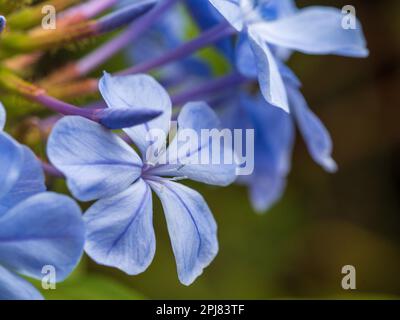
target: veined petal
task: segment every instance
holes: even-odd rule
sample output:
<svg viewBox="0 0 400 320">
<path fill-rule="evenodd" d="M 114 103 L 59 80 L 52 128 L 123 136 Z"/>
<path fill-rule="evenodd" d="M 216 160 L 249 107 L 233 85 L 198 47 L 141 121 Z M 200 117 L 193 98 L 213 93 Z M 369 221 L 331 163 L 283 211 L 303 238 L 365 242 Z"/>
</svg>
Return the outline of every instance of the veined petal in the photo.
<svg viewBox="0 0 400 320">
<path fill-rule="evenodd" d="M 3 130 L 6 122 L 6 113 L 3 105 L 0 101 L 0 131 Z"/>
<path fill-rule="evenodd" d="M 342 23 L 344 16 L 340 10 L 330 7 L 314 6 L 297 11 L 297 13 L 284 18 L 269 22 L 259 22 L 252 25 L 251 28 L 255 34 L 268 43 L 288 48 L 310 54 L 335 54 L 354 57 L 366 57 L 368 52 L 360 21 L 357 20 L 356 29 L 347 29 L 343 28 Z"/>
<path fill-rule="evenodd" d="M 209 0 L 211 3 L 219 12 L 237 31 L 241 31 L 243 29 L 244 25 L 244 21 L 241 7 L 240 6 L 240 1 L 242 0 Z"/>
<path fill-rule="evenodd" d="M 14 185 L 18 179 L 23 163 L 23 147 L 7 134 L 3 132 L 0 132 L 0 197 L 6 195 L 11 189 Z"/>
<path fill-rule="evenodd" d="M 185 285 L 190 285 L 198 276 L 202 274 L 204 268 L 208 266 L 215 257 L 218 251 L 217 226 L 211 212 L 202 196 L 194 190 L 179 184 L 166 180 L 162 182 L 149 181 L 148 182 L 159 197 L 163 206 L 173 250 L 176 261 L 179 279 Z"/>
<path fill-rule="evenodd" d="M 38 279 L 43 278 L 42 268 L 47 265 L 55 266 L 56 271 L 56 281 L 61 281 L 65 279 L 78 263 L 83 252 L 84 238 L 84 226 L 80 209 L 74 201 L 66 196 L 46 192 L 30 197 L 14 207 L 0 218 L 0 264 L 16 272 Z"/>
<path fill-rule="evenodd" d="M 144 74 L 125 76 L 112 76 L 106 72 L 100 81 L 99 88 L 101 93 L 109 108 L 131 108 L 139 110 L 147 109 L 162 112 L 162 115 L 151 121 L 144 124 L 135 126 L 124 130 L 141 151 L 144 157 L 148 148 L 152 142 L 151 130 L 154 129 L 160 130 L 165 133 L 166 138 L 170 127 L 172 107 L 171 101 L 169 96 L 165 89 L 153 78 Z"/>
<path fill-rule="evenodd" d="M 314 160 L 316 162 L 322 166 L 327 172 L 334 172 L 337 170 L 337 166 L 335 162 L 332 158 L 332 140 L 328 131 L 321 121 L 310 109 L 306 101 L 300 91 L 296 88 L 288 86 L 288 90 L 290 101 L 290 105 L 296 121 L 307 146 L 310 154 Z"/>
<path fill-rule="evenodd" d="M 258 78 L 261 92 L 268 103 L 280 108 L 287 112 L 289 112 L 288 100 L 286 90 L 275 59 L 266 42 L 259 37 L 257 33 L 253 31 L 252 26 L 249 29 L 249 39 L 255 56 L 258 73 Z"/>
<path fill-rule="evenodd" d="M 186 177 L 193 180 L 209 184 L 225 186 L 231 184 L 236 178 L 236 161 L 231 142 L 224 141 L 221 131 L 216 131 L 215 138 L 203 136 L 203 130 L 217 130 L 221 127 L 219 118 L 215 112 L 204 102 L 192 102 L 185 105 L 182 109 L 178 117 L 178 131 L 167 152 L 168 160 L 176 164 L 175 166 L 168 165 L 157 168 L 152 171 L 152 174 L 177 177 Z M 190 129 L 195 135 L 187 135 L 184 130 Z M 219 143 L 219 145 L 213 146 L 213 143 Z M 232 138 L 231 130 L 228 132 Z"/>
<path fill-rule="evenodd" d="M 22 278 L 6 269 L 0 266 L 0 300 L 42 300 L 43 298 L 39 292 L 28 282 Z"/>
<path fill-rule="evenodd" d="M 68 186 L 75 197 L 83 201 L 88 201 L 114 195 L 124 190 L 136 180 L 140 176 L 142 167 L 142 161 L 133 149 L 119 137 L 110 131 L 106 130 L 103 126 L 81 117 L 63 117 L 55 126 L 49 138 L 47 150 L 48 156 L 51 161 L 67 178 Z"/>
<path fill-rule="evenodd" d="M 147 269 L 153 259 L 155 251 L 155 238 L 152 220 L 152 200 L 151 191 L 148 185 L 141 179 L 126 190 L 112 197 L 103 199 L 96 202 L 84 215 L 87 231 L 85 250 L 90 257 L 100 264 L 115 267 L 131 275 L 135 275 L 140 273 Z"/>
<path fill-rule="evenodd" d="M 20 173 L 18 179 L 10 190 L 4 195 L 0 199 L 0 216 L 6 212 L 9 209 L 31 196 L 42 192 L 46 191 L 45 180 L 43 171 L 41 166 L 39 162 L 34 154 L 29 148 L 22 146 L 23 150 L 23 162 Z"/>
</svg>

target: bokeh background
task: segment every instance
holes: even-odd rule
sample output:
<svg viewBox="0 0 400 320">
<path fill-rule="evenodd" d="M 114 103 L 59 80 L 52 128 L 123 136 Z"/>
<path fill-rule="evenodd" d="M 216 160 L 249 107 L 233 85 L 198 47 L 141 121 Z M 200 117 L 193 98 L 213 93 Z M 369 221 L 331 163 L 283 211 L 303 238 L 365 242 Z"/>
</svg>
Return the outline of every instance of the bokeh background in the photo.
<svg viewBox="0 0 400 320">
<path fill-rule="evenodd" d="M 400 124 L 400 72 L 400 1 L 396 0 L 308 1 L 298 1 L 299 6 L 315 4 L 342 6 L 352 4 L 357 8 L 357 15 L 362 22 L 371 54 L 368 59 L 354 59 L 330 56 L 307 56 L 295 53 L 290 64 L 303 82 L 303 91 L 311 107 L 322 119 L 332 134 L 335 148 L 334 157 L 341 168 L 336 175 L 327 174 L 311 160 L 301 139 L 297 139 L 292 170 L 285 195 L 280 203 L 264 215 L 256 215 L 249 205 L 246 189 L 237 186 L 221 189 L 196 185 L 197 189 L 204 195 L 218 222 L 219 228 L 220 252 L 215 261 L 191 287 L 184 287 L 178 282 L 174 260 L 167 233 L 163 215 L 157 199 L 154 220 L 157 238 L 157 250 L 154 262 L 144 274 L 130 277 L 114 269 L 98 266 L 85 257 L 77 271 L 67 282 L 58 285 L 57 290 L 44 292 L 48 299 L 131 299 L 146 298 L 169 299 L 254 299 L 287 298 L 400 298 L 400 184 Z M 357 290 L 344 291 L 341 287 L 342 265 L 355 265 L 357 273 Z M 62 182 L 52 181 L 55 186 Z"/>
</svg>

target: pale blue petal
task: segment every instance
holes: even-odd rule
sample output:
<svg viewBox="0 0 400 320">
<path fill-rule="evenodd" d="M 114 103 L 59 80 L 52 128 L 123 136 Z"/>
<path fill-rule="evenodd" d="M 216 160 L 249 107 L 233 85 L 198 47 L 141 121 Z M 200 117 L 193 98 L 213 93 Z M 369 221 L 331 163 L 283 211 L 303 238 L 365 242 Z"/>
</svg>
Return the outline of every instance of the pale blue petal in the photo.
<svg viewBox="0 0 400 320">
<path fill-rule="evenodd" d="M 87 231 L 85 250 L 88 255 L 99 264 L 115 267 L 125 272 L 130 275 L 135 275 L 140 273 L 147 269 L 153 259 L 155 251 L 155 238 L 152 220 L 152 200 L 151 191 L 148 185 L 141 178 L 129 188 L 117 195 L 97 201 L 84 215 Z"/>
<path fill-rule="evenodd" d="M 4 268 L 0 264 L 0 300 L 43 300 L 43 298 L 39 292 L 28 282 L 22 278 Z"/>
<path fill-rule="evenodd" d="M 164 181 L 160 182 L 148 181 L 161 200 L 166 218 L 168 229 L 177 266 L 178 276 L 181 282 L 185 285 L 190 285 L 196 278 L 202 274 L 204 268 L 208 266 L 215 257 L 218 251 L 217 226 L 211 212 L 202 196 L 197 192 L 185 186 L 169 181 Z"/>
<path fill-rule="evenodd" d="M 250 43 L 247 33 L 242 32 L 244 33 L 240 33 L 237 45 L 236 46 L 236 64 L 237 68 L 241 74 L 247 77 L 252 78 L 257 78 L 258 74 L 258 71 L 256 62 L 256 58 Z"/>
<path fill-rule="evenodd" d="M 310 54 L 335 54 L 354 57 L 366 57 L 368 52 L 360 21 L 357 21 L 356 29 L 346 29 L 342 27 L 342 23 L 344 16 L 340 10 L 332 7 L 317 7 L 308 7 L 299 11 L 295 14 L 284 18 L 269 22 L 260 22 L 252 25 L 251 28 L 255 34 L 268 43 L 288 48 Z"/>
<path fill-rule="evenodd" d="M 241 102 L 246 114 L 248 115 L 255 131 L 255 166 L 254 173 L 247 179 L 250 190 L 250 196 L 252 204 L 255 210 L 259 212 L 266 212 L 283 195 L 286 182 L 286 178 L 290 170 L 291 164 L 291 157 L 295 136 L 295 132 L 291 116 L 285 112 L 274 107 L 268 104 L 260 98 L 250 98 L 242 95 Z"/>
<path fill-rule="evenodd" d="M 286 177 L 277 175 L 271 172 L 265 172 L 264 175 L 260 175 L 259 176 L 260 172 L 256 172 L 249 186 L 249 194 L 251 203 L 254 210 L 259 213 L 264 213 L 273 206 L 276 202 L 280 200 L 284 193 L 286 185 Z"/>
<path fill-rule="evenodd" d="M 178 117 L 178 131 L 176 136 L 169 147 L 167 152 L 169 162 L 177 165 L 161 166 L 152 170 L 152 174 L 163 176 L 184 177 L 197 181 L 213 185 L 226 186 L 235 181 L 236 177 L 236 168 L 235 157 L 231 145 L 221 141 L 220 147 L 216 146 L 217 154 L 213 155 L 213 139 L 202 138 L 202 130 L 219 130 L 221 126 L 220 121 L 216 113 L 204 102 L 192 102 L 185 105 L 182 109 Z M 189 140 L 183 132 L 187 129 L 193 130 L 196 136 Z"/>
<path fill-rule="evenodd" d="M 250 28 L 249 31 L 249 38 L 253 51 L 255 55 L 258 72 L 258 76 L 261 93 L 262 93 L 267 102 L 275 106 L 283 109 L 284 111 L 289 112 L 288 100 L 286 90 L 275 59 L 268 46 L 267 43 L 260 39 Z"/>
<path fill-rule="evenodd" d="M 4 107 L 0 101 L 0 131 L 3 130 L 6 122 L 6 112 L 4 108 Z"/>
<path fill-rule="evenodd" d="M 129 136 L 142 153 L 143 157 L 146 153 L 146 151 L 152 141 L 149 131 L 152 129 L 162 130 L 166 137 L 169 130 L 172 108 L 171 101 L 167 92 L 158 82 L 151 77 L 143 74 L 127 76 L 114 76 L 104 73 L 104 76 L 100 79 L 99 89 L 109 108 L 133 108 L 139 110 L 147 109 L 162 112 L 162 115 L 147 123 L 129 128 L 124 130 Z"/>
<path fill-rule="evenodd" d="M 337 170 L 337 166 L 335 162 L 332 158 L 332 140 L 328 131 L 321 121 L 310 109 L 302 94 L 298 89 L 288 86 L 288 91 L 291 105 L 291 109 L 310 153 L 315 162 L 316 162 L 329 172 L 334 172 Z"/>
<path fill-rule="evenodd" d="M 18 179 L 23 163 L 23 147 L 7 134 L 3 132 L 0 132 L 0 197 L 1 197 L 8 193 L 11 189 Z"/>
<path fill-rule="evenodd" d="M 131 108 L 120 108 L 116 109 L 104 108 L 97 111 L 95 116 L 99 123 L 110 129 L 116 129 L 127 128 L 148 122 L 160 116 L 162 113 L 161 111 L 146 109 L 139 110 L 135 110 Z"/>
<path fill-rule="evenodd" d="M 240 6 L 240 0 L 209 0 L 211 3 L 237 31 L 241 31 L 243 29 L 244 25 L 244 21 L 241 7 Z"/>
<path fill-rule="evenodd" d="M 10 210 L 0 218 L 0 264 L 16 272 L 38 279 L 43 279 L 42 268 L 47 265 L 54 266 L 56 271 L 56 281 L 61 281 L 65 279 L 78 263 L 83 252 L 84 238 L 84 226 L 80 209 L 76 203 L 68 197 L 48 192 L 44 192 L 28 198 Z"/>
<path fill-rule="evenodd" d="M 281 61 L 277 61 L 281 75 L 285 83 L 285 84 L 289 84 L 294 87 L 299 88 L 302 86 L 301 82 L 295 73 L 287 66 L 282 62 Z"/>
<path fill-rule="evenodd" d="M 67 178 L 68 186 L 75 197 L 83 201 L 88 201 L 114 195 L 124 190 L 136 180 L 140 176 L 142 167 L 142 161 L 136 153 L 131 147 L 115 134 L 96 123 L 81 117 L 63 117 L 55 126 L 49 138 L 47 150 L 48 156 L 50 160 Z"/>
<path fill-rule="evenodd" d="M 31 150 L 24 146 L 23 147 L 23 164 L 18 179 L 10 191 L 6 193 L 3 197 L 0 197 L 0 216 L 4 213 L 9 209 L 21 202 L 27 198 L 38 193 L 46 191 L 45 180 L 43 171 L 41 165 L 34 154 Z"/>
</svg>

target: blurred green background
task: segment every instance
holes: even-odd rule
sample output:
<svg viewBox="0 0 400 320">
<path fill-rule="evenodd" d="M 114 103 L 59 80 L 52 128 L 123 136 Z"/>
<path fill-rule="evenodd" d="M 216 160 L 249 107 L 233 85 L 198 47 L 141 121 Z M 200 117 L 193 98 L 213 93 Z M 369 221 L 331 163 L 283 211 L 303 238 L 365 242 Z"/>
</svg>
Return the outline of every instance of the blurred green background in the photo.
<svg viewBox="0 0 400 320">
<path fill-rule="evenodd" d="M 73 277 L 58 286 L 56 291 L 43 292 L 48 299 L 138 299 L 142 298 L 173 299 L 258 299 L 283 298 L 400 298 L 400 196 L 400 127 L 399 123 L 400 79 L 399 69 L 400 57 L 400 0 L 353 0 L 351 4 L 357 8 L 357 15 L 362 21 L 371 54 L 367 60 L 328 56 L 307 56 L 296 53 L 289 64 L 303 81 L 303 90 L 312 108 L 322 119 L 332 134 L 335 148 L 334 156 L 341 170 L 335 175 L 327 174 L 312 162 L 301 139 L 297 139 L 292 170 L 285 195 L 281 202 L 264 215 L 256 215 L 249 205 L 246 189 L 236 186 L 223 189 L 195 185 L 197 189 L 204 195 L 218 222 L 220 247 L 219 255 L 203 275 L 189 288 L 178 283 L 173 255 L 166 230 L 165 221 L 157 198 L 154 220 L 157 238 L 157 249 L 154 262 L 144 274 L 130 277 L 114 269 L 99 266 L 85 258 Z M 341 287 L 342 265 L 355 265 L 357 272 L 357 290 L 344 291 Z M 318 4 L 341 7 L 349 3 L 345 1 L 305 1 L 298 1 L 299 6 Z"/>
</svg>

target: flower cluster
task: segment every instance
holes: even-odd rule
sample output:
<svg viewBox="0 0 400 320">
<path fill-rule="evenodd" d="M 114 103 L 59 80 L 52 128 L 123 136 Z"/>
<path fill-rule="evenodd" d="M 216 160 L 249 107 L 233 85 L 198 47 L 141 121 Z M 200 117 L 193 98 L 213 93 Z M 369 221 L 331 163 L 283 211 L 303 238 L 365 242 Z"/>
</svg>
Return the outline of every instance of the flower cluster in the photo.
<svg viewBox="0 0 400 320">
<path fill-rule="evenodd" d="M 65 279 L 79 261 L 83 250 L 97 263 L 117 268 L 130 275 L 137 275 L 148 268 L 155 254 L 156 240 L 153 224 L 152 191 L 162 203 L 180 282 L 189 286 L 214 259 L 218 252 L 217 227 L 214 217 L 204 198 L 196 191 L 179 182 L 186 179 L 211 185 L 226 186 L 236 182 L 246 186 L 255 211 L 264 212 L 282 197 L 290 170 L 296 125 L 302 135 L 312 158 L 328 172 L 336 172 L 337 166 L 332 157 L 332 142 L 328 131 L 301 95 L 301 82 L 286 64 L 294 51 L 309 54 L 333 54 L 350 57 L 366 57 L 368 53 L 360 22 L 352 29 L 342 28 L 343 13 L 337 8 L 315 6 L 298 9 L 293 0 L 142 0 L 129 1 L 89 0 L 78 4 L 74 1 L 64 1 L 55 30 L 41 30 L 36 14 L 26 21 L 26 12 L 36 12 L 41 4 L 25 7 L 24 16 L 14 7 L 0 5 L 6 17 L 0 16 L 0 86 L 6 107 L 16 112 L 9 103 L 15 95 L 22 97 L 31 111 L 22 115 L 47 116 L 34 122 L 47 140 L 47 163 L 4 131 L 6 111 L 0 104 L 0 262 L 0 299 L 36 299 L 42 296 L 18 274 L 40 279 L 43 266 L 50 265 L 57 270 L 57 282 Z M 99 36 L 124 27 L 122 31 L 94 49 L 61 67 L 39 70 L 48 49 L 62 48 L 65 44 Z M 199 137 L 205 130 L 238 131 L 245 142 L 238 147 L 233 141 L 208 139 L 199 144 L 181 139 L 187 129 Z M 83 215 L 75 200 L 46 190 L 44 171 L 50 176 L 65 179 L 73 198 L 81 202 L 93 202 Z M 108 70 L 97 80 L 96 75 L 121 50 L 127 58 L 125 70 Z M 248 150 L 252 143 L 254 171 L 238 177 L 242 155 Z M 235 161 L 208 161 L 215 152 Z M 35 83 L 28 83 L 29 68 L 40 73 Z M 193 55 L 205 47 L 213 47 L 210 55 Z M 80 108 L 70 102 L 79 97 L 88 103 Z M 49 116 L 39 110 L 41 106 L 60 114 Z M 191 40 L 187 30 L 200 30 Z M 176 133 L 170 123 L 177 118 Z M 252 140 L 245 137 L 249 130 L 254 134 Z M 98 90 L 103 100 L 93 99 Z M 192 162 L 201 155 L 203 162 Z M 158 139 L 160 132 L 165 139 Z"/>
</svg>

